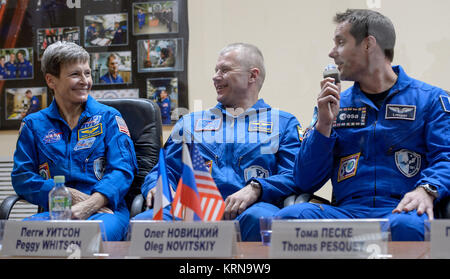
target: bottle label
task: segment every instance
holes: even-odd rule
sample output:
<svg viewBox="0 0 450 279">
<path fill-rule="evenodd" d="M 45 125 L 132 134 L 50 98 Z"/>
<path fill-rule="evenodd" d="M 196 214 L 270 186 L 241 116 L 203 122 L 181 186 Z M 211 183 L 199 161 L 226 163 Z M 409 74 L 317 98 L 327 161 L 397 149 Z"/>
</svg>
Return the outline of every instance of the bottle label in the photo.
<svg viewBox="0 0 450 279">
<path fill-rule="evenodd" d="M 50 202 L 50 210 L 53 211 L 63 211 L 67 209 L 70 209 L 70 202 L 68 198 L 69 197 L 61 196 L 55 196 L 54 198 L 53 196 Z"/>
</svg>

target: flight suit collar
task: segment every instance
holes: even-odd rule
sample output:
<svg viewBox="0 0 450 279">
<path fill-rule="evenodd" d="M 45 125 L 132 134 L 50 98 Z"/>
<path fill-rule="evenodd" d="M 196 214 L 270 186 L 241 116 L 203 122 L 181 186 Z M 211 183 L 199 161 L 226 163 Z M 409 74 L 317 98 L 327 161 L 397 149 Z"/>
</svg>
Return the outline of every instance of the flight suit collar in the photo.
<svg viewBox="0 0 450 279">
<path fill-rule="evenodd" d="M 80 116 L 80 120 L 78 121 L 91 117 L 97 113 L 99 109 L 97 105 L 97 103 L 93 97 L 89 96 L 85 104 L 85 108 L 81 115 Z M 65 122 L 60 113 L 56 102 L 54 98 L 51 104 L 50 103 L 49 110 L 45 111 L 47 115 L 50 119 L 59 120 Z"/>
<path fill-rule="evenodd" d="M 267 110 L 271 108 L 265 101 L 261 98 L 250 108 L 246 111 L 240 115 L 238 117 L 244 116 L 249 114 L 257 112 L 261 109 L 265 109 Z M 218 103 L 215 107 L 215 109 L 219 109 L 222 113 L 227 114 L 231 117 L 237 117 L 235 116 L 231 115 L 221 103 Z"/>
<path fill-rule="evenodd" d="M 398 78 L 396 82 L 390 90 L 386 98 L 387 99 L 396 94 L 402 91 L 411 84 L 412 80 L 406 73 L 403 68 L 399 65 L 392 67 L 393 71 L 397 74 Z M 359 82 L 355 82 L 351 92 L 353 98 L 362 100 L 361 101 L 361 102 L 372 107 L 377 110 L 379 109 L 374 105 L 372 101 L 368 99 L 362 91 L 361 91 Z"/>
</svg>

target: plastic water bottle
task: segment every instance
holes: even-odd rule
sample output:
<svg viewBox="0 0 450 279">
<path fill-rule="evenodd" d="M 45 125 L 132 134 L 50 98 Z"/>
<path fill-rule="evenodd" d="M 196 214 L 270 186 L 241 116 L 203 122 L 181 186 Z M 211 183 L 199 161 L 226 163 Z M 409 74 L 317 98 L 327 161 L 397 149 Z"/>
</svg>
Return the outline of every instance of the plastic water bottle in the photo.
<svg viewBox="0 0 450 279">
<path fill-rule="evenodd" d="M 55 186 L 53 188 L 49 193 L 49 208 L 50 216 L 51 220 L 71 220 L 71 208 L 72 202 L 71 195 L 69 191 L 65 185 L 65 176 L 55 176 L 54 179 Z"/>
</svg>

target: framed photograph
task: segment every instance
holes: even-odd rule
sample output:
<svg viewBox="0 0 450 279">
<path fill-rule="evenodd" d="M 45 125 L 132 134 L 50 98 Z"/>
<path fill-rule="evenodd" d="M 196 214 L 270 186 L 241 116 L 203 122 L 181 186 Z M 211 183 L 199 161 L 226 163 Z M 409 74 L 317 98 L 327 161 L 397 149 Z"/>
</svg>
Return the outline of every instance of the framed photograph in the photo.
<svg viewBox="0 0 450 279">
<path fill-rule="evenodd" d="M 69 27 L 49 28 L 41 28 L 37 30 L 37 42 L 38 60 L 41 60 L 44 51 L 49 45 L 58 41 L 66 41 L 75 43 L 80 45 L 80 28 L 77 26 L 73 27 Z"/>
<path fill-rule="evenodd" d="M 130 98 L 135 99 L 139 98 L 139 89 L 115 89 L 113 90 L 91 90 L 90 95 L 96 99 L 113 99 Z"/>
<path fill-rule="evenodd" d="M 156 1 L 152 2 L 147 2 L 133 3 L 132 13 L 133 17 L 133 35 L 155 34 L 172 33 L 178 33 L 179 15 L 178 5 L 177 1 Z"/>
<path fill-rule="evenodd" d="M 131 51 L 123 51 L 119 52 L 104 52 L 90 53 L 91 57 L 90 58 L 93 82 L 93 84 L 102 84 L 106 85 L 111 84 L 126 84 L 132 82 L 132 58 Z"/>
<path fill-rule="evenodd" d="M 91 15 L 87 15 L 84 17 L 85 47 L 115 46 L 124 45 L 128 45 L 128 13 L 119 13 L 117 14 Z"/>
<path fill-rule="evenodd" d="M 47 87 L 33 87 L 29 88 L 5 88 L 5 113 L 6 111 L 5 120 L 20 120 L 27 115 L 38 111 L 48 106 L 47 99 Z"/>
<path fill-rule="evenodd" d="M 183 41 L 181 38 L 169 39 L 159 39 L 139 40 L 137 43 L 138 47 L 138 57 L 137 61 L 138 65 L 138 72 L 146 72 L 169 71 L 183 71 Z"/>
<path fill-rule="evenodd" d="M 162 122 L 163 125 L 169 125 L 173 124 L 179 117 L 171 118 L 173 111 L 178 108 L 178 78 L 174 77 L 170 77 L 168 78 L 151 78 L 147 79 L 147 98 L 157 103 L 160 109 Z"/>
<path fill-rule="evenodd" d="M 9 79 L 33 79 L 33 48 L 18 48 L 4 49 L 0 49 L 0 79 L 8 80 Z"/>
</svg>

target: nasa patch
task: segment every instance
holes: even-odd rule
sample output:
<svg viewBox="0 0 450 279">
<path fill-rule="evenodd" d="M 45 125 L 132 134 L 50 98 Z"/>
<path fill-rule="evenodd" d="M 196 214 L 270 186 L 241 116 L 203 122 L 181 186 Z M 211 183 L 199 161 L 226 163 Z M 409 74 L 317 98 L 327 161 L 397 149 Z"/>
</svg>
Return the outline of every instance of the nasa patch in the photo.
<svg viewBox="0 0 450 279">
<path fill-rule="evenodd" d="M 421 155 L 406 149 L 402 149 L 396 152 L 395 153 L 395 162 L 397 167 L 402 174 L 409 178 L 413 177 L 414 176 L 419 172 L 421 165 Z"/>
<path fill-rule="evenodd" d="M 415 120 L 416 110 L 416 106 L 412 105 L 402 105 L 388 104 L 386 107 L 385 119 L 390 119 L 411 120 Z"/>
<path fill-rule="evenodd" d="M 43 140 L 44 143 L 47 144 L 55 143 L 61 140 L 63 132 L 62 134 L 62 132 L 55 129 L 50 129 L 44 137 Z"/>
<path fill-rule="evenodd" d="M 340 182 L 343 180 L 347 179 L 356 175 L 357 167 L 360 156 L 361 153 L 357 153 L 352 155 L 341 158 L 338 172 L 338 176 L 337 181 Z"/>
</svg>

